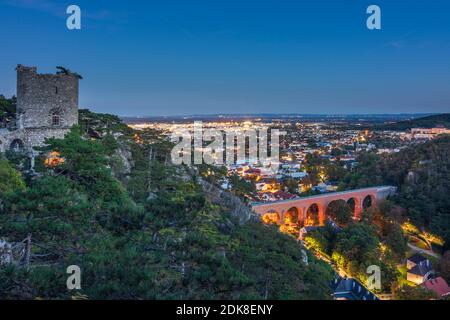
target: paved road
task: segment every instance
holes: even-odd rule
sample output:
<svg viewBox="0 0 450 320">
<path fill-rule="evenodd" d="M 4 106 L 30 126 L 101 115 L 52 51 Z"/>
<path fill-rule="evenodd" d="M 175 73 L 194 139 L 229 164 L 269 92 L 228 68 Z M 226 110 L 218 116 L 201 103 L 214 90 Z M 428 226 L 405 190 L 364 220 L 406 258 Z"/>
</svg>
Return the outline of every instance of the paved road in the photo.
<svg viewBox="0 0 450 320">
<path fill-rule="evenodd" d="M 407 245 L 412 249 L 417 251 L 421 251 L 425 253 L 438 259 L 442 258 L 437 254 L 430 250 L 426 250 L 415 246 L 411 244 L 408 241 Z"/>
</svg>

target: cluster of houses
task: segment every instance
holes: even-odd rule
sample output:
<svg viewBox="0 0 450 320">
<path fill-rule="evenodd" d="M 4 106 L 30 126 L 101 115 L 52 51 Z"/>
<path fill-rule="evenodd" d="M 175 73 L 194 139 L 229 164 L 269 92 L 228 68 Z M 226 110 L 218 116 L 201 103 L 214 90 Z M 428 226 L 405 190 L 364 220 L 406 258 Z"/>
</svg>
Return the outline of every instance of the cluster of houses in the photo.
<svg viewBox="0 0 450 320">
<path fill-rule="evenodd" d="M 438 126 L 434 128 L 412 128 L 410 134 L 410 138 L 413 139 L 423 139 L 430 140 L 435 138 L 440 135 L 445 134 L 450 134 L 450 129 L 448 129 L 443 126 Z"/>
<path fill-rule="evenodd" d="M 450 288 L 445 280 L 441 277 L 434 278 L 435 271 L 430 260 L 419 253 L 417 253 L 412 256 L 408 258 L 406 263 L 407 269 L 407 280 L 435 292 L 437 296 L 442 297 L 450 295 Z"/>
<path fill-rule="evenodd" d="M 318 154 L 332 162 L 339 162 L 347 169 L 351 169 L 358 165 L 356 158 L 356 154 L 361 151 L 375 151 L 379 154 L 386 154 L 397 153 L 407 145 L 377 148 L 375 144 L 368 142 L 370 135 L 369 131 L 347 131 L 342 135 L 338 135 L 338 131 L 324 128 L 319 124 L 306 124 L 301 131 L 291 131 L 288 136 L 290 140 L 283 150 L 284 154 L 281 159 L 280 169 L 275 173 L 258 163 L 258 159 L 248 159 L 244 162 L 228 166 L 229 173 L 238 175 L 245 179 L 255 179 L 258 193 L 258 201 L 274 201 L 291 199 L 294 195 L 276 187 L 274 180 L 279 183 L 286 179 L 294 179 L 299 181 L 298 192 L 303 192 L 307 190 L 311 190 L 322 193 L 336 191 L 336 186 L 329 182 L 322 182 L 317 185 L 305 185 L 300 182 L 309 175 L 301 167 L 302 162 L 308 154 Z M 431 139 L 443 134 L 449 134 L 450 130 L 443 127 L 438 127 L 429 129 L 419 128 L 414 128 L 407 132 L 384 131 L 378 133 L 384 138 L 392 137 L 404 141 Z M 305 139 L 313 135 L 317 140 L 314 146 L 310 146 Z M 340 148 L 344 151 L 340 154 L 334 154 L 330 151 L 334 148 Z M 225 190 L 231 188 L 226 180 L 222 186 Z"/>
<path fill-rule="evenodd" d="M 283 150 L 284 154 L 278 171 L 274 172 L 262 166 L 258 165 L 258 161 L 249 160 L 245 163 L 239 163 L 228 167 L 230 174 L 234 173 L 245 179 L 252 179 L 256 180 L 257 201 L 266 202 L 292 199 L 296 196 L 279 187 L 285 179 L 293 179 L 299 181 L 297 192 L 301 193 L 310 190 L 321 193 L 332 192 L 336 191 L 337 186 L 327 181 L 323 181 L 316 185 L 308 185 L 301 182 L 309 176 L 301 167 L 302 162 L 308 154 L 316 153 L 332 162 L 339 162 L 345 169 L 351 169 L 358 165 L 356 158 L 356 154 L 361 151 L 375 151 L 380 154 L 398 153 L 404 146 L 377 148 L 376 145 L 367 141 L 371 134 L 366 130 L 363 135 L 358 131 L 349 131 L 343 136 L 336 137 L 336 131 L 321 128 L 321 126 L 314 125 L 303 128 L 304 132 L 300 131 L 291 131 L 289 144 Z M 442 127 L 427 129 L 415 128 L 408 132 L 393 132 L 389 131 L 383 132 L 383 137 L 396 137 L 404 141 L 422 139 L 431 139 L 443 134 L 450 133 L 450 130 Z M 304 139 L 312 134 L 319 140 L 311 147 Z M 338 147 L 346 150 L 339 154 L 331 153 L 332 149 Z M 223 188 L 229 188 L 229 184 L 224 183 Z"/>
<path fill-rule="evenodd" d="M 282 161 L 282 162 L 277 172 L 273 172 L 263 167 L 256 164 L 243 163 L 239 164 L 235 164 L 228 167 L 229 174 L 235 174 L 245 179 L 249 180 L 251 179 L 255 181 L 255 186 L 257 193 L 255 200 L 262 202 L 268 202 L 293 199 L 298 196 L 289 192 L 286 189 L 282 188 L 283 181 L 290 179 L 298 182 L 296 192 L 300 193 L 309 190 L 321 193 L 332 192 L 337 191 L 337 186 L 329 182 L 322 182 L 314 186 L 303 183 L 304 179 L 308 177 L 308 173 L 302 170 L 300 162 L 288 161 Z M 221 184 L 223 189 L 229 189 L 230 186 L 227 179 Z"/>
<path fill-rule="evenodd" d="M 303 178 L 308 176 L 307 172 L 301 171 L 299 163 L 282 163 L 278 171 L 274 172 L 257 164 L 245 163 L 235 164 L 228 167 L 229 174 L 235 174 L 245 179 L 250 180 L 250 179 L 254 180 L 257 193 L 257 201 L 268 202 L 292 199 L 297 196 L 284 190 L 281 187 L 283 180 L 289 178 L 295 179 L 299 181 Z M 222 189 L 228 189 L 231 187 L 226 179 L 222 184 Z"/>
<path fill-rule="evenodd" d="M 446 281 L 441 277 L 434 277 L 435 273 L 431 261 L 419 253 L 417 253 L 407 259 L 407 280 L 417 285 L 419 285 L 435 293 L 437 297 L 445 297 L 450 296 L 450 288 Z M 353 278 L 342 277 L 336 274 L 332 287 L 334 294 L 334 299 L 339 300 L 379 300 L 379 298 L 357 280 Z"/>
</svg>

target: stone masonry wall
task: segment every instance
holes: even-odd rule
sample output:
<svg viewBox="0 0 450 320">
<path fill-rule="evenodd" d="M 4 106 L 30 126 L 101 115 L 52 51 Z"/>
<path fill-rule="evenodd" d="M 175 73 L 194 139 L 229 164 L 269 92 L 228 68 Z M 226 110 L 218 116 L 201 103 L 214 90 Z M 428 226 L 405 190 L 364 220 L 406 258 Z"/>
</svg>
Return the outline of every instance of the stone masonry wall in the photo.
<svg viewBox="0 0 450 320">
<path fill-rule="evenodd" d="M 60 125 L 56 127 L 68 128 L 78 123 L 78 86 L 79 80 L 77 76 L 69 74 L 38 74 L 36 67 L 25 67 L 20 64 L 17 68 L 17 114 L 16 121 L 19 129 L 22 122 L 23 128 L 50 128 L 55 127 L 52 123 L 52 116 L 57 113 L 60 117 Z"/>
<path fill-rule="evenodd" d="M 0 152 L 4 152 L 10 149 L 11 145 L 15 140 L 19 141 L 23 144 L 25 151 L 31 151 L 31 147 L 37 147 L 44 146 L 45 139 L 50 138 L 58 138 L 62 139 L 69 131 L 69 129 L 41 129 L 38 128 L 34 129 L 27 129 L 10 131 L 6 130 L 0 130 Z"/>
</svg>

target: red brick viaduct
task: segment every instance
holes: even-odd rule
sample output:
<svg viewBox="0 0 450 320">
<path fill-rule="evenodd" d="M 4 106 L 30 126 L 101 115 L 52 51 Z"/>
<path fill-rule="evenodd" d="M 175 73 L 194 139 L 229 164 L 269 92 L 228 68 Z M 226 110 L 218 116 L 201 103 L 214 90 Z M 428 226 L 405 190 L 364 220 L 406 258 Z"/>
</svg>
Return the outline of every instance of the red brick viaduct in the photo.
<svg viewBox="0 0 450 320">
<path fill-rule="evenodd" d="M 267 215 L 275 216 L 277 224 L 283 224 L 288 215 L 293 216 L 298 223 L 303 225 L 306 220 L 308 209 L 314 211 L 318 216 L 319 225 L 324 225 L 326 218 L 326 211 L 328 206 L 334 201 L 342 200 L 351 205 L 354 211 L 354 219 L 360 219 L 363 208 L 374 205 L 379 201 L 385 199 L 396 192 L 396 187 L 388 186 L 381 186 L 340 192 L 330 193 L 315 196 L 265 203 L 252 203 L 252 209 L 262 218 Z"/>
</svg>

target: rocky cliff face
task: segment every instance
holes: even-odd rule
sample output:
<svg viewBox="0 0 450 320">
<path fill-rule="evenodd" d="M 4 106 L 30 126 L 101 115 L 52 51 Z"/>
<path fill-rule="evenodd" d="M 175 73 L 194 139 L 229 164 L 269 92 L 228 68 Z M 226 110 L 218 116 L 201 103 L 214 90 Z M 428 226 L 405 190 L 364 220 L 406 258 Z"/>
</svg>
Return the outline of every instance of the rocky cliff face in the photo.
<svg viewBox="0 0 450 320">
<path fill-rule="evenodd" d="M 131 151 L 129 145 L 125 144 L 121 143 L 123 144 L 119 144 L 119 146 L 116 150 L 114 154 L 118 159 L 120 159 L 124 167 L 123 169 L 123 173 L 127 174 L 127 175 L 131 173 L 131 170 L 134 164 L 132 152 Z"/>
<path fill-rule="evenodd" d="M 214 185 L 202 179 L 199 179 L 199 183 L 202 187 L 205 194 L 212 203 L 219 205 L 228 209 L 231 216 L 237 218 L 240 224 L 244 224 L 251 219 L 255 219 L 257 218 L 254 212 L 240 199 L 229 192 L 225 191 Z"/>
</svg>

